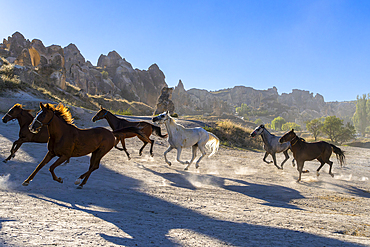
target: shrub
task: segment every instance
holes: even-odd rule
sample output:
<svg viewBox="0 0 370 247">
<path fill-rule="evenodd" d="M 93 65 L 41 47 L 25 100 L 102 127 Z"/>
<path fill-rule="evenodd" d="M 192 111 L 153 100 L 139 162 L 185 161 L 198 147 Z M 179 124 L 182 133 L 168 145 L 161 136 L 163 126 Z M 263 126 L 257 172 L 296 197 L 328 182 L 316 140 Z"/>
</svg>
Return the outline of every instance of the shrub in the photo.
<svg viewBox="0 0 370 247">
<path fill-rule="evenodd" d="M 210 126 L 205 126 L 204 129 L 215 134 L 220 140 L 221 144 L 226 146 L 233 147 L 248 149 L 262 149 L 262 143 L 260 138 L 251 138 L 249 134 L 253 131 L 240 125 L 234 123 L 229 120 L 220 121 L 211 123 L 210 122 Z"/>
</svg>

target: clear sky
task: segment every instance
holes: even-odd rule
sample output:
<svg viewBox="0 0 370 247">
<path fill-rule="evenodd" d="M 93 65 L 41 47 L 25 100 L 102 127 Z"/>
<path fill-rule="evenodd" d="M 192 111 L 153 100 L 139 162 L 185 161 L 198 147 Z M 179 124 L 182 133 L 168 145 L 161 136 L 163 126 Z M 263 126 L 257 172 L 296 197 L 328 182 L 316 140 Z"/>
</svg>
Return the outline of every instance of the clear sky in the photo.
<svg viewBox="0 0 370 247">
<path fill-rule="evenodd" d="M 323 95 L 326 101 L 338 101 L 355 100 L 357 95 L 370 93 L 370 1 L 364 0 L 236 0 L 170 0 L 164 1 L 150 0 L 82 1 L 78 0 L 46 1 L 0 0 L 0 38 L 6 38 L 16 31 L 21 32 L 29 41 L 35 38 L 42 40 L 45 46 L 56 44 L 64 47 L 71 43 L 76 45 L 84 57 L 95 65 L 101 54 L 107 55 L 110 51 L 115 50 L 135 68 L 146 69 L 155 62 L 165 74 L 167 85 L 175 87 L 181 79 L 186 89 L 195 88 L 215 90 L 242 85 L 259 89 L 266 89 L 276 86 L 279 93 L 288 93 L 295 89 L 300 89 Z"/>
</svg>

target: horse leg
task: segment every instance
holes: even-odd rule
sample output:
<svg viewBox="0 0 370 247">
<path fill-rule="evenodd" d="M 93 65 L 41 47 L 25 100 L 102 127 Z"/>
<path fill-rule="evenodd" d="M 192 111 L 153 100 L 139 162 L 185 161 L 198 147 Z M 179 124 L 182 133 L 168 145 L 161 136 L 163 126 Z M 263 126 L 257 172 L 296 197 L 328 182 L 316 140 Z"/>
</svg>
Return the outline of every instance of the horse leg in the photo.
<svg viewBox="0 0 370 247">
<path fill-rule="evenodd" d="M 125 152 L 127 156 L 129 161 L 131 158 L 130 159 L 130 155 L 127 150 L 125 144 L 125 138 L 121 138 L 120 140 L 123 148 L 122 150 L 125 151 Z"/>
<path fill-rule="evenodd" d="M 58 166 L 62 164 L 64 162 L 69 160 L 69 157 L 67 156 L 62 156 L 60 157 L 50 166 L 49 171 L 50 171 L 53 178 L 53 180 L 54 180 L 60 183 L 63 183 L 63 179 L 59 177 L 56 176 L 54 172 L 54 169 Z"/>
<path fill-rule="evenodd" d="M 148 143 L 148 142 L 143 141 L 144 143 L 142 147 L 140 148 L 139 152 L 139 156 L 143 155 L 142 154 L 142 152 L 145 147 Z M 139 139 L 140 139 L 140 138 L 139 137 Z"/>
<path fill-rule="evenodd" d="M 82 189 L 83 187 L 83 185 L 85 185 L 92 172 L 99 168 L 99 164 L 101 159 L 107 152 L 106 152 L 98 150 L 93 152 L 91 157 L 90 162 L 89 170 L 80 176 L 75 182 L 75 184 L 78 184 L 83 178 L 83 181 L 79 184 L 78 189 Z"/>
<path fill-rule="evenodd" d="M 50 152 L 49 151 L 41 162 L 36 168 L 33 172 L 22 184 L 24 186 L 25 186 L 29 185 L 29 182 L 32 181 L 34 177 L 40 169 L 44 166 L 54 157 L 56 156 Z"/>
<path fill-rule="evenodd" d="M 198 145 L 196 144 L 192 146 L 192 157 L 189 163 L 189 167 L 190 165 L 194 160 L 196 156 L 197 152 Z"/>
<path fill-rule="evenodd" d="M 278 166 L 276 160 L 276 154 L 275 153 L 271 154 L 271 155 L 273 159 L 274 165 L 279 169 L 283 169 L 283 168 Z"/>
<path fill-rule="evenodd" d="M 317 158 L 317 159 L 321 164 L 318 168 L 316 172 L 317 177 L 321 174 L 319 172 L 324 165 L 325 163 L 326 162 L 321 159 L 323 158 Z"/>
<path fill-rule="evenodd" d="M 301 175 L 303 171 L 301 170 L 303 170 L 304 162 L 302 161 L 297 161 L 297 169 L 299 173 L 299 177 L 297 181 L 298 182 L 302 181 L 301 180 Z"/>
<path fill-rule="evenodd" d="M 153 154 L 153 152 L 154 140 L 150 139 L 151 143 L 150 152 L 151 157 L 155 156 Z"/>
<path fill-rule="evenodd" d="M 174 147 L 170 146 L 168 148 L 164 153 L 165 162 L 170 166 L 171 166 L 171 162 L 169 162 L 166 156 L 168 152 L 170 152 L 173 148 Z"/>
<path fill-rule="evenodd" d="M 203 145 L 198 145 L 199 148 L 202 154 L 201 156 L 197 161 L 195 167 L 198 168 L 199 167 L 199 163 L 201 160 L 206 154 L 206 153 L 205 149 Z"/>
<path fill-rule="evenodd" d="M 281 163 L 281 167 L 283 170 L 283 166 L 285 162 L 289 159 L 288 150 L 286 150 L 282 153 L 285 155 L 285 160 Z"/>
<path fill-rule="evenodd" d="M 268 152 L 265 152 L 265 157 L 264 155 L 263 161 L 267 163 L 268 164 L 272 163 L 274 161 L 267 161 L 266 159 L 269 154 Z"/>
<path fill-rule="evenodd" d="M 184 170 L 188 170 L 188 169 L 190 165 L 189 161 L 181 161 L 180 158 L 182 150 L 182 148 L 180 147 L 178 148 L 177 149 L 177 161 L 181 163 L 182 164 L 183 164 L 187 165 Z"/>
<path fill-rule="evenodd" d="M 10 156 L 6 158 L 3 162 L 5 163 L 10 160 L 10 159 L 15 157 L 15 154 L 24 142 L 23 140 L 19 139 L 13 143 L 12 147 L 10 152 L 11 152 Z"/>
</svg>

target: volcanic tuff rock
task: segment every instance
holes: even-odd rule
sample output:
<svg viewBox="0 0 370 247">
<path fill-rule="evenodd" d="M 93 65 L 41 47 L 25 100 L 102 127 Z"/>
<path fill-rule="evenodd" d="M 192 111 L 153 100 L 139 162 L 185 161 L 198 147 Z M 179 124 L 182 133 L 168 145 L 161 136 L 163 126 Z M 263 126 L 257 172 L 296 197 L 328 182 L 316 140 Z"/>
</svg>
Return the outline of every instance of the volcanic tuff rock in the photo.
<svg viewBox="0 0 370 247">
<path fill-rule="evenodd" d="M 251 121 L 257 118 L 266 118 L 266 121 L 270 121 L 277 116 L 281 116 L 286 120 L 290 122 L 295 122 L 305 127 L 305 121 L 322 117 L 335 115 L 347 121 L 353 116 L 356 107 L 354 102 L 325 102 L 323 96 L 319 94 L 314 95 L 308 91 L 295 89 L 289 94 L 284 93 L 279 95 L 276 87 L 270 88 L 266 90 L 257 90 L 250 87 L 241 86 L 237 86 L 233 88 L 210 92 L 206 90 L 196 89 L 185 90 L 184 86 L 181 79 L 173 91 L 172 98 L 175 105 L 175 112 L 181 115 L 194 114 L 210 114 L 220 116 L 223 114 L 235 114 L 235 107 L 241 106 L 241 104 L 246 104 L 256 112 L 254 115 L 249 116 Z"/>
<path fill-rule="evenodd" d="M 110 52 L 107 56 L 101 55 L 98 61 L 98 65 L 94 66 L 82 56 L 76 45 L 70 44 L 64 48 L 57 45 L 53 45 L 46 47 L 43 45 L 42 41 L 35 39 L 31 42 L 25 39 L 21 33 L 16 32 L 10 37 L 4 39 L 2 44 L 0 44 L 0 56 L 4 57 L 10 62 L 18 65 L 16 74 L 20 76 L 21 80 L 27 83 L 31 83 L 35 80 L 40 80 L 46 83 L 54 84 L 63 89 L 66 89 L 66 81 L 80 88 L 83 93 L 87 93 L 95 95 L 105 95 L 143 102 L 153 107 L 156 105 L 156 101 L 163 87 L 167 86 L 164 74 L 156 64 L 151 65 L 148 70 L 133 69 L 131 65 L 115 51 Z"/>
<path fill-rule="evenodd" d="M 159 98 L 158 97 L 158 101 L 154 115 L 156 115 L 162 113 L 166 111 L 169 111 L 170 114 L 173 114 L 175 110 L 174 104 L 171 99 L 172 98 L 172 94 L 173 88 L 163 87 L 161 91 L 161 94 Z"/>
</svg>

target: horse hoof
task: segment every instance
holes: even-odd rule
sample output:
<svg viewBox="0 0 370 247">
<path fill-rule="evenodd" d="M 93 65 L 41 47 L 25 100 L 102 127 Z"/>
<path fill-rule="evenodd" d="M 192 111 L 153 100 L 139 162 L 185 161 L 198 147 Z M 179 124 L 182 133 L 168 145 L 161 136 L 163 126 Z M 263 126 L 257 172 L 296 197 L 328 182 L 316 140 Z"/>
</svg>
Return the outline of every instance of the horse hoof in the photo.
<svg viewBox="0 0 370 247">
<path fill-rule="evenodd" d="M 316 173 L 317 177 L 319 177 L 320 173 L 318 172 Z"/>
<path fill-rule="evenodd" d="M 334 177 L 334 174 L 329 174 L 333 177 Z"/>
<path fill-rule="evenodd" d="M 84 186 L 81 185 L 77 186 L 77 189 L 82 189 L 83 187 Z"/>
<path fill-rule="evenodd" d="M 4 163 L 7 163 L 8 160 L 3 160 Z"/>
<path fill-rule="evenodd" d="M 30 183 L 25 181 L 21 184 L 24 186 L 28 186 L 29 184 Z"/>
<path fill-rule="evenodd" d="M 80 184 L 81 180 L 79 177 L 74 183 L 76 185 Z"/>
<path fill-rule="evenodd" d="M 63 179 L 59 177 L 57 180 L 57 182 L 62 183 L 63 183 Z"/>
</svg>

